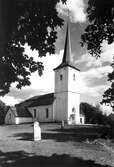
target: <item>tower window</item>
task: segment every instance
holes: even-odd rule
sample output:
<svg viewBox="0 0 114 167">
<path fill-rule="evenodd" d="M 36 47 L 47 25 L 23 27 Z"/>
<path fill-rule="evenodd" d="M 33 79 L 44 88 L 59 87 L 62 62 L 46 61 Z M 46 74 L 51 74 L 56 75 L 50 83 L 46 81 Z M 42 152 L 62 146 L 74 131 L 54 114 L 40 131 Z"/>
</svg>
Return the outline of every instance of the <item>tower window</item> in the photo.
<svg viewBox="0 0 114 167">
<path fill-rule="evenodd" d="M 82 125 L 83 121 L 82 123 L 82 118 L 80 118 L 80 122 Z"/>
<path fill-rule="evenodd" d="M 61 73 L 60 78 L 61 81 L 63 79 L 63 75 Z"/>
<path fill-rule="evenodd" d="M 46 108 L 46 118 L 49 118 L 49 110 L 50 109 Z"/>
<path fill-rule="evenodd" d="M 73 80 L 75 80 L 75 74 L 73 74 Z"/>
<path fill-rule="evenodd" d="M 72 111 L 73 114 L 74 112 L 75 114 L 76 110 L 73 106 Z"/>
<path fill-rule="evenodd" d="M 11 119 L 11 113 L 9 113 L 9 119 Z"/>
<path fill-rule="evenodd" d="M 36 109 L 34 109 L 34 118 L 36 118 Z"/>
</svg>

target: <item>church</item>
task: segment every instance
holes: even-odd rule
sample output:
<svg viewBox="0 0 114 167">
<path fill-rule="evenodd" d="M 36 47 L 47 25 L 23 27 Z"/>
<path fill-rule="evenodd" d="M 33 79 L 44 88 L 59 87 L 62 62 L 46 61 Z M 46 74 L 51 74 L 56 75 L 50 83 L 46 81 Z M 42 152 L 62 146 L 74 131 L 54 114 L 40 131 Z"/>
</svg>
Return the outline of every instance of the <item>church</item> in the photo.
<svg viewBox="0 0 114 167">
<path fill-rule="evenodd" d="M 54 93 L 46 94 L 45 95 L 37 96 L 37 98 L 34 98 L 31 103 L 27 106 L 28 110 L 32 115 L 32 117 L 40 122 L 58 122 L 63 121 L 63 120 L 69 124 L 84 124 L 84 117 L 80 112 L 80 98 L 79 85 L 80 71 L 75 65 L 72 60 L 71 46 L 70 39 L 69 25 L 67 23 L 66 36 L 64 49 L 63 58 L 61 64 L 54 69 L 55 77 L 55 88 Z"/>
</svg>

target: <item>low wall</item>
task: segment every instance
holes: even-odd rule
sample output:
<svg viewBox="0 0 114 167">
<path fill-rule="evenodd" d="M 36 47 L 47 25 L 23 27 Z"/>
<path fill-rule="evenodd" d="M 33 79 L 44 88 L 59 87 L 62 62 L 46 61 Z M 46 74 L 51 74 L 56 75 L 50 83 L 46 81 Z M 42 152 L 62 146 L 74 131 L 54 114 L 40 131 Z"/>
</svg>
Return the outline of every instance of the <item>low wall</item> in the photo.
<svg viewBox="0 0 114 167">
<path fill-rule="evenodd" d="M 20 117 L 16 117 L 15 120 L 15 124 L 28 123 L 29 123 L 33 122 L 33 118 Z"/>
</svg>

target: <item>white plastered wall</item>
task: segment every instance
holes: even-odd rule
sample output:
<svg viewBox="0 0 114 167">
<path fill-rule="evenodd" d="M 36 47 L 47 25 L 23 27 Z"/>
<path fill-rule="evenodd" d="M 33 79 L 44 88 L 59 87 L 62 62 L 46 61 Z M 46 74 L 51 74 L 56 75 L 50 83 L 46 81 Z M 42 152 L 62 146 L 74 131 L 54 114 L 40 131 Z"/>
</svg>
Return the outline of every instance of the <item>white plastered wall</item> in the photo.
<svg viewBox="0 0 114 167">
<path fill-rule="evenodd" d="M 68 86 L 68 71 L 66 67 L 64 68 L 62 68 L 55 71 L 55 98 L 56 96 L 55 105 L 55 120 L 58 121 L 67 120 L 68 104 L 68 92 L 67 94 Z M 63 77 L 62 80 L 60 79 L 60 75 L 64 76 Z"/>
<path fill-rule="evenodd" d="M 30 123 L 34 122 L 32 121 L 34 120 L 30 117 L 15 117 L 15 124 Z"/>
<path fill-rule="evenodd" d="M 76 115 L 75 120 L 76 122 L 74 123 L 79 124 L 80 122 L 80 87 L 79 89 L 80 83 L 80 72 L 77 70 L 73 68 L 69 67 L 68 68 L 68 120 L 69 118 L 72 113 L 73 108 L 75 108 L 75 113 Z"/>
<path fill-rule="evenodd" d="M 64 120 L 67 121 L 67 117 L 68 107 L 68 93 L 66 92 L 60 92 L 62 93 L 57 93 L 55 94 L 56 98 L 56 106 L 55 104 L 56 110 L 55 119 L 56 121 L 60 121 Z"/>
<path fill-rule="evenodd" d="M 54 121 L 53 118 L 53 105 L 47 105 L 43 106 L 29 107 L 28 109 L 32 115 L 34 119 L 34 109 L 36 109 L 36 119 L 40 122 L 50 122 Z M 49 114 L 48 119 L 46 116 L 46 109 L 48 109 Z"/>
<path fill-rule="evenodd" d="M 68 70 L 65 66 L 64 68 L 59 69 L 55 71 L 55 93 L 59 93 L 64 92 L 68 90 Z M 60 81 L 60 75 L 64 76 L 63 77 L 62 81 L 61 79 Z"/>
<path fill-rule="evenodd" d="M 68 91 L 70 92 L 74 92 L 78 94 L 80 93 L 80 72 L 77 70 L 73 68 L 69 67 L 68 68 Z M 74 80 L 74 76 L 75 74 L 75 78 Z"/>
<path fill-rule="evenodd" d="M 80 80 L 79 75 L 80 77 L 79 71 L 73 68 L 69 67 L 66 67 L 59 69 L 55 71 L 55 94 L 56 100 L 55 111 L 55 120 L 59 121 L 63 120 L 68 121 L 69 118 L 72 113 L 72 109 L 75 108 L 76 112 L 76 124 L 79 124 L 80 122 L 79 105 L 80 107 L 80 93 L 79 88 Z M 63 75 L 63 79 L 61 81 L 60 79 L 60 75 Z M 74 80 L 74 76 L 75 74 L 75 78 Z"/>
<path fill-rule="evenodd" d="M 13 112 L 9 109 L 5 117 L 5 124 L 15 124 L 15 116 Z"/>
</svg>

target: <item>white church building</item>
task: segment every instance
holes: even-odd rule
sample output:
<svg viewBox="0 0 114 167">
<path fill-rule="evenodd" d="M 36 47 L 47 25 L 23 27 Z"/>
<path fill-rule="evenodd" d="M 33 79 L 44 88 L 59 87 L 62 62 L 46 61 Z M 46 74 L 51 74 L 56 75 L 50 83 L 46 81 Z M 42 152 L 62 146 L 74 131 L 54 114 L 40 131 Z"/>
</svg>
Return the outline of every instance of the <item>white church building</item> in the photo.
<svg viewBox="0 0 114 167">
<path fill-rule="evenodd" d="M 79 85 L 80 71 L 75 65 L 72 60 L 71 47 L 70 43 L 70 39 L 69 26 L 67 25 L 66 37 L 65 42 L 64 52 L 62 61 L 60 65 L 54 69 L 55 77 L 55 89 L 54 93 L 47 94 L 39 96 L 33 100 L 31 104 L 28 107 L 29 112 L 32 114 L 33 118 L 38 120 L 40 122 L 58 122 L 63 120 L 69 124 L 84 124 L 84 116 L 80 114 L 80 98 Z"/>
</svg>

